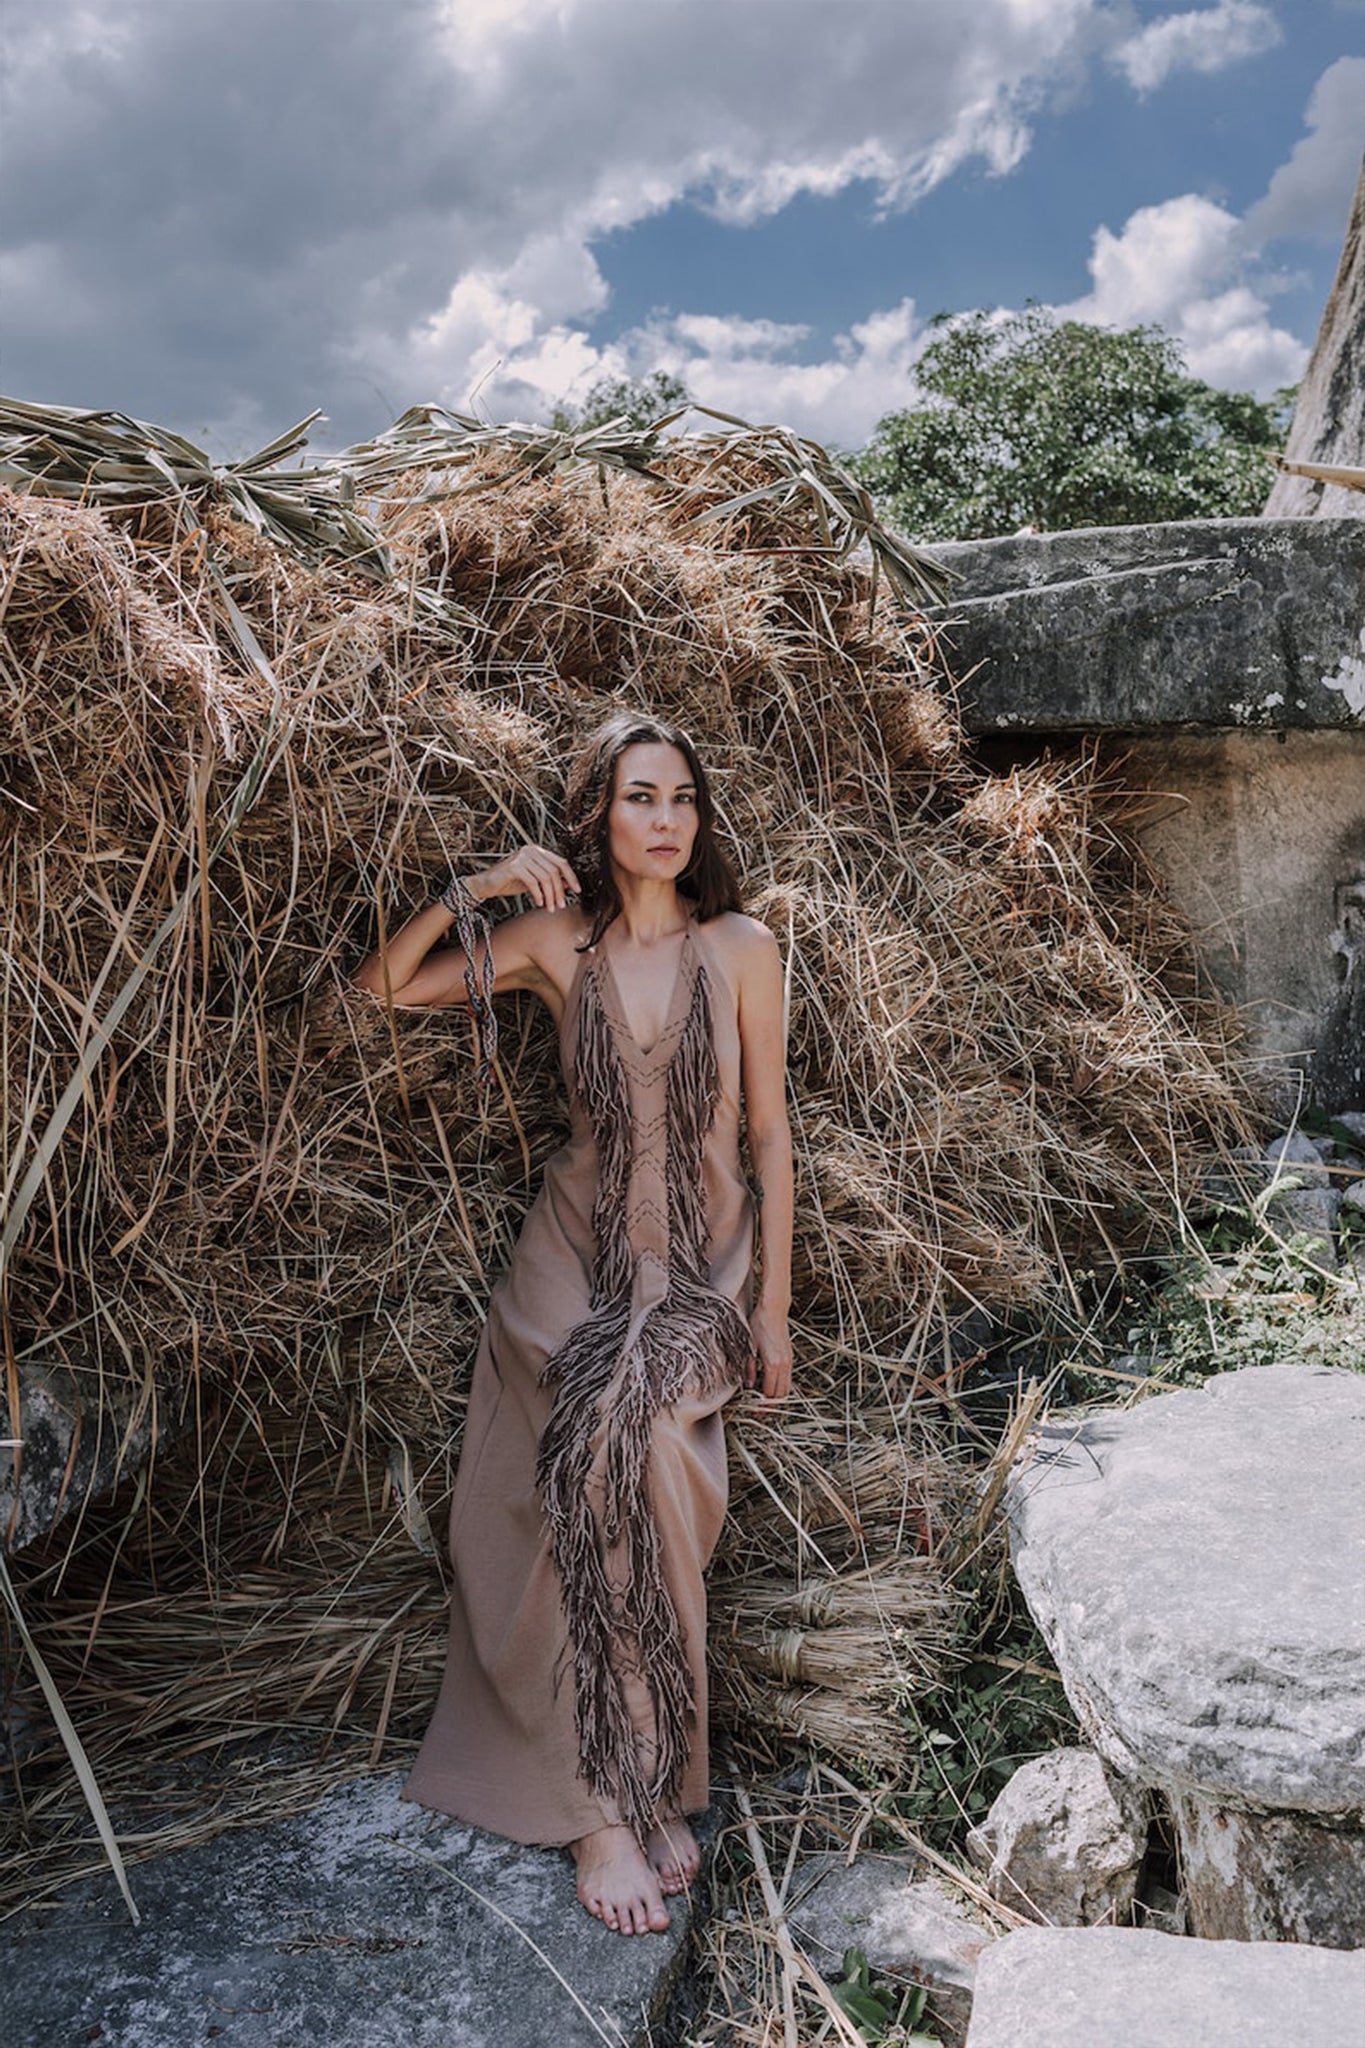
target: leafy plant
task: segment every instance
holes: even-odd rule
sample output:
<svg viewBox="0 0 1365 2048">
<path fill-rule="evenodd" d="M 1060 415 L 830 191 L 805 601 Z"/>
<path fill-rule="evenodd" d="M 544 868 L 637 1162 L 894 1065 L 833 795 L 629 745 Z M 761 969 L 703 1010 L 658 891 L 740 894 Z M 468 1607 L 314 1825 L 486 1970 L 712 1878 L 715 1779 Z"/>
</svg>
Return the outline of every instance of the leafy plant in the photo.
<svg viewBox="0 0 1365 2048">
<path fill-rule="evenodd" d="M 1365 1287 L 1321 1270 L 1308 1255 L 1309 1239 L 1292 1236 L 1283 1241 L 1262 1224 L 1246 1233 L 1241 1244 L 1229 1245 L 1226 1219 L 1219 1228 L 1224 1244 L 1202 1243 L 1169 1266 L 1167 1278 L 1142 1322 L 1128 1330 L 1129 1349 L 1158 1357 L 1163 1380 L 1192 1385 L 1213 1374 L 1255 1366 L 1294 1363 L 1365 1371 Z"/>
<path fill-rule="evenodd" d="M 939 317 L 937 334 L 916 363 L 917 404 L 882 418 L 868 446 L 850 464 L 885 512 L 907 534 L 930 540 L 1216 516 L 1250 516 L 1260 511 L 1272 480 L 1268 457 L 1287 431 L 1288 392 L 1264 402 L 1249 394 L 1218 391 L 1187 374 L 1177 342 L 1152 325 L 1113 332 L 1075 321 L 1058 322 L 1046 308 L 1034 306 L 1010 317 L 987 311 Z"/>
<path fill-rule="evenodd" d="M 896 1809 L 934 1848 L 960 1852 L 967 1828 L 979 1822 L 1016 1769 L 1032 1757 L 1079 1740 L 1077 1724 L 1048 1651 L 1012 1579 L 1002 1584 L 992 1574 L 979 1589 L 980 1612 L 967 1631 L 976 1638 L 969 1658 L 947 1674 L 943 1685 L 902 1708 L 915 1736 L 910 1781 L 896 1796 Z"/>
<path fill-rule="evenodd" d="M 860 1948 L 850 1947 L 843 1956 L 843 1978 L 828 1987 L 839 2006 L 873 2048 L 942 2048 L 938 2035 L 916 2030 L 924 2012 L 928 1993 L 920 1986 L 904 1986 L 873 1976 L 866 1955 Z"/>
<path fill-rule="evenodd" d="M 580 432 L 609 423 L 624 422 L 637 431 L 646 430 L 666 414 L 685 411 L 691 402 L 685 384 L 674 374 L 658 369 L 649 376 L 637 379 L 604 377 L 592 385 L 580 405 L 564 403 L 555 408 L 551 425 L 560 432 Z"/>
</svg>

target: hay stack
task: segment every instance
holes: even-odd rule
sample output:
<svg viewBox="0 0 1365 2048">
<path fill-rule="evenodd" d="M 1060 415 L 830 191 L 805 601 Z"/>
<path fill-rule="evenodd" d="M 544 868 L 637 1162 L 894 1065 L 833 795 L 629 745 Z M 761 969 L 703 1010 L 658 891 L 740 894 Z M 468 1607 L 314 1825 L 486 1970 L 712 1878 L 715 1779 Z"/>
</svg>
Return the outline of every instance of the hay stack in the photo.
<svg viewBox="0 0 1365 2048">
<path fill-rule="evenodd" d="M 740 1419 L 741 1488 L 717 1587 L 732 1709 L 751 1728 L 829 1730 L 831 1658 L 785 1652 L 786 1698 L 755 1676 L 770 1649 L 753 1588 L 775 1572 L 798 1606 L 811 1576 L 841 1578 L 862 1688 L 873 1631 L 892 1644 L 881 1694 L 926 1677 L 925 1657 L 895 1651 L 896 1630 L 952 1634 L 932 1555 L 903 1560 L 905 1530 L 933 1529 L 949 1480 L 914 1430 L 916 1386 L 940 1370 L 947 1329 L 972 1306 L 1041 1305 L 1063 1294 L 1065 1261 L 1145 1236 L 1182 1158 L 1238 1112 L 1218 1021 L 1195 1006 L 1184 936 L 1137 866 L 1091 773 L 1075 765 L 986 777 L 968 759 L 934 636 L 780 484 L 769 439 L 736 433 L 663 444 L 647 476 L 570 463 L 546 474 L 488 435 L 438 498 L 372 506 L 395 576 L 329 558 L 308 565 L 223 508 L 191 520 L 183 500 L 104 513 L 30 492 L 0 491 L 5 1017 L 6 1316 L 13 1355 L 66 1362 L 93 1395 L 114 1378 L 193 1418 L 189 1447 L 160 1464 L 138 1522 L 93 1518 L 74 1562 L 62 1542 L 22 1562 L 39 1631 L 99 1758 L 167 1734 L 196 1683 L 213 1726 L 211 1668 L 223 1678 L 224 1724 L 333 1728 L 364 1755 L 421 1724 L 437 1667 L 441 1593 L 426 1524 L 442 1512 L 486 1287 L 509 1251 L 537 1167 L 563 1132 L 550 1031 L 526 1002 L 501 1037 L 505 1091 L 479 1098 L 462 1016 L 389 1016 L 348 990 L 347 969 L 450 868 L 552 832 L 560 766 L 611 702 L 640 703 L 686 725 L 707 757 L 755 911 L 775 928 L 789 963 L 798 1195 L 795 1332 L 804 1406 L 786 1428 Z M 166 1624 L 215 1643 L 209 1666 L 156 1653 Z"/>
</svg>

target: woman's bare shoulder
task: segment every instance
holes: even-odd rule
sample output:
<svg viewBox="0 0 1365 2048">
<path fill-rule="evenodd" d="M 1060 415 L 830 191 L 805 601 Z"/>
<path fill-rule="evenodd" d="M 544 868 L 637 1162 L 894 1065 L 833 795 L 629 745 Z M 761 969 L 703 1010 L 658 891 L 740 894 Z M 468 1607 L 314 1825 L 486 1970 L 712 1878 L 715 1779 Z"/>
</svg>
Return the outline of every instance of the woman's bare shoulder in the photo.
<svg viewBox="0 0 1365 2048">
<path fill-rule="evenodd" d="M 777 949 L 777 942 L 771 930 L 759 920 L 739 912 L 724 912 L 706 922 L 703 929 L 733 963 L 737 970 L 750 963 L 770 957 Z"/>
<path fill-rule="evenodd" d="M 581 950 L 590 933 L 590 920 L 574 906 L 560 910 L 534 908 L 521 913 L 518 919 L 519 936 L 527 958 L 540 977 L 553 986 L 562 998 L 567 995 L 581 958 Z"/>
</svg>

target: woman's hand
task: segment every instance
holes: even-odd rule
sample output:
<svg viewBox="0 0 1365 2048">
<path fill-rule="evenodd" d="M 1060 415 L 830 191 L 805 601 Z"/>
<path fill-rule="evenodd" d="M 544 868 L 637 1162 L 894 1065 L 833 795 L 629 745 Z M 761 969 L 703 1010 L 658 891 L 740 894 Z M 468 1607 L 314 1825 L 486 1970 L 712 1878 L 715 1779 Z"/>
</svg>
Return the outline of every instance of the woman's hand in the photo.
<svg viewBox="0 0 1365 2048">
<path fill-rule="evenodd" d="M 527 843 L 483 873 L 467 878 L 467 885 L 478 901 L 497 896 L 529 894 L 539 907 L 557 911 L 564 909 L 567 893 L 581 894 L 580 884 L 570 864 L 561 856 L 546 848 L 533 843 Z"/>
<path fill-rule="evenodd" d="M 748 1389 L 758 1389 L 765 1400 L 780 1400 L 790 1392 L 792 1376 L 792 1352 L 787 1316 L 765 1308 L 760 1301 L 751 1315 L 749 1325 L 753 1346 L 753 1354 L 746 1372 L 745 1383 Z"/>
</svg>

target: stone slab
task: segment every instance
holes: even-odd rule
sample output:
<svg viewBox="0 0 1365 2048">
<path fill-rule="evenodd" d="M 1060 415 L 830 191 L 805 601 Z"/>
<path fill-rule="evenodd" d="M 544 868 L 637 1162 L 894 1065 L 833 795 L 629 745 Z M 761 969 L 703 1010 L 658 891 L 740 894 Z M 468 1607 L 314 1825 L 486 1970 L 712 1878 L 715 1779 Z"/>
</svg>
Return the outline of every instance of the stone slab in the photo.
<svg viewBox="0 0 1365 2048">
<path fill-rule="evenodd" d="M 551 2048 L 637 2048 L 668 1995 L 688 1943 L 689 1905 L 675 1900 L 668 1935 L 623 1937 L 603 1929 L 577 1905 L 569 1862 L 562 1852 L 524 1849 L 400 1802 L 401 1773 L 340 1784 L 308 1812 L 134 1868 L 130 1877 L 143 1924 L 134 1929 L 110 1879 L 76 1887 L 57 1908 L 0 1925 L 0 2040 L 6 2048 L 180 2048 L 207 2041 L 238 2048 Z"/>
<path fill-rule="evenodd" d="M 938 612 L 955 672 L 971 676 L 963 692 L 966 727 L 973 733 L 1095 731 L 1132 733 L 1200 729 L 1362 728 L 1365 721 L 1365 519 L 1199 520 L 1010 537 L 935 546 L 934 554 L 959 580 Z"/>
<path fill-rule="evenodd" d="M 1365 1830 L 1320 1826 L 1295 1814 L 1251 1814 L 1179 1793 L 1171 1802 L 1178 1843 L 1182 1893 L 1190 1931 L 1210 1939 L 1290 1941 L 1344 1949 L 1359 1948 L 1365 1940 Z"/>
<path fill-rule="evenodd" d="M 1048 1424 L 1013 1473 L 1007 1496 L 1015 1571 L 1090 1739 L 1118 1772 L 1138 1782 L 1256 1811 L 1292 1811 L 1358 1827 L 1365 1794 L 1365 1374 L 1286 1366 L 1253 1368 L 1146 1400 L 1135 1408 Z"/>
<path fill-rule="evenodd" d="M 967 2048 L 1360 2048 L 1365 2035 L 1365 1953 L 1266 1943 L 1208 1942 L 1131 1929 L 1038 1929 L 1014 1931 L 982 1954 Z"/>
</svg>

